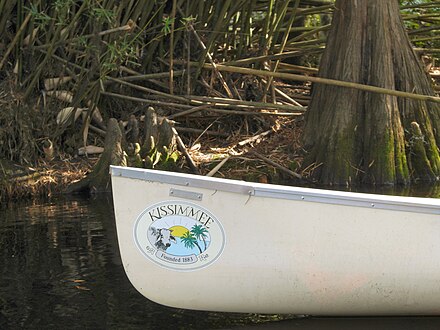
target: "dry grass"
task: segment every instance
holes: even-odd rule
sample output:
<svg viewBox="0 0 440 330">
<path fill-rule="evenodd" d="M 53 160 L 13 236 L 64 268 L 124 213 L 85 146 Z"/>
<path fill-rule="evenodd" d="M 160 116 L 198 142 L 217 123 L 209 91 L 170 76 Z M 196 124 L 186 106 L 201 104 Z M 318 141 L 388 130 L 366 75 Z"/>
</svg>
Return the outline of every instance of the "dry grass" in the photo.
<svg viewBox="0 0 440 330">
<path fill-rule="evenodd" d="M 252 135 L 236 135 L 230 138 L 226 144 L 220 144 L 218 139 L 202 139 L 198 145 L 190 150 L 190 154 L 201 170 L 201 174 L 205 175 L 224 159 L 229 157 L 225 164 L 216 172 L 215 176 L 219 177 L 239 179 L 250 181 L 267 182 L 277 182 L 287 180 L 293 178 L 271 165 L 256 157 L 254 153 L 263 155 L 272 161 L 287 169 L 294 171 L 300 166 L 302 159 L 301 138 L 302 124 L 302 120 L 279 117 L 273 123 L 271 127 L 267 130 L 261 130 L 257 133 Z"/>
</svg>

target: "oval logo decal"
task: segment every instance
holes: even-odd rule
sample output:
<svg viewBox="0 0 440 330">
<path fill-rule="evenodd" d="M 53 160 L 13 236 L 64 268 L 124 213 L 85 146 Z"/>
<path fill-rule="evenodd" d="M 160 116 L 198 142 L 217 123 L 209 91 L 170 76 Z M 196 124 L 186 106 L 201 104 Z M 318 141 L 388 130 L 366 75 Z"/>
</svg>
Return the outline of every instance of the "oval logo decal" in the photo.
<svg viewBox="0 0 440 330">
<path fill-rule="evenodd" d="M 134 238 L 137 246 L 145 257 L 156 263 L 169 269 L 186 271 L 200 269 L 213 263 L 220 255 L 224 249 L 225 241 L 224 229 L 219 221 L 206 209 L 198 205 L 183 201 L 166 201 L 151 206 L 144 210 L 137 218 L 134 229 Z"/>
</svg>

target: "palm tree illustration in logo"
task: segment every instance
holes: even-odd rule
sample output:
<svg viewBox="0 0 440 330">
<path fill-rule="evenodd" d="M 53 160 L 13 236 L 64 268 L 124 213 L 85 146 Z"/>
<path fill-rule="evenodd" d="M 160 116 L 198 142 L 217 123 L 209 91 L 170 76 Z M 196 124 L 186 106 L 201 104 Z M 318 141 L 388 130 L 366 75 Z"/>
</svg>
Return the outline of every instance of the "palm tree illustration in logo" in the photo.
<svg viewBox="0 0 440 330">
<path fill-rule="evenodd" d="M 191 229 L 191 231 L 186 231 L 180 238 L 186 248 L 192 249 L 196 246 L 199 250 L 201 254 L 207 248 L 206 239 L 207 237 L 208 239 L 208 231 L 200 225 L 194 225 Z M 202 240 L 204 244 L 204 249 L 203 251 L 199 244 L 197 240 Z"/>
<path fill-rule="evenodd" d="M 206 242 L 206 238 L 208 238 L 208 231 L 201 225 L 194 225 L 191 229 L 191 233 L 194 235 L 197 240 L 202 240 L 204 244 L 204 250 L 206 250 L 207 246 Z"/>
<path fill-rule="evenodd" d="M 196 245 L 199 250 L 201 254 L 202 252 L 201 248 L 200 246 L 197 241 L 197 240 L 193 234 L 189 231 L 187 231 L 182 235 L 180 239 L 184 244 L 185 247 L 191 249 Z"/>
</svg>

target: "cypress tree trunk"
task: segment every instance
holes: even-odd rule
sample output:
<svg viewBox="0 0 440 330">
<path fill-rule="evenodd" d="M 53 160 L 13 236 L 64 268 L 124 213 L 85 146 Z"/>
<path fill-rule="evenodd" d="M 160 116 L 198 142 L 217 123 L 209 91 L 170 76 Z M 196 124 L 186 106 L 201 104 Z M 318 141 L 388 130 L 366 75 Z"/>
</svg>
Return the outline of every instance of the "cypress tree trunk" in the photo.
<svg viewBox="0 0 440 330">
<path fill-rule="evenodd" d="M 392 96 L 372 93 L 328 85 L 313 85 L 312 98 L 307 115 L 304 136 L 305 147 L 308 151 L 304 166 L 312 164 L 319 165 L 311 175 L 318 181 L 325 184 L 353 184 L 361 182 L 379 184 L 407 184 L 411 179 L 434 181 L 440 173 L 440 158 L 437 146 L 440 142 L 440 108 L 438 104 L 399 98 Z M 434 95 L 431 83 L 412 47 L 403 25 L 397 0 L 365 0 L 361 1 L 337 0 L 331 29 L 329 33 L 326 49 L 321 60 L 319 76 L 323 77 L 428 95 Z M 417 125 L 421 131 L 414 130 Z"/>
<path fill-rule="evenodd" d="M 87 192 L 103 192 L 111 190 L 111 180 L 109 172 L 109 165 L 126 166 L 127 164 L 125 155 L 121 147 L 122 133 L 119 127 L 117 120 L 111 117 L 108 122 L 106 135 L 104 145 L 104 151 L 90 174 L 80 181 L 72 184 L 66 189 L 66 193 Z"/>
</svg>

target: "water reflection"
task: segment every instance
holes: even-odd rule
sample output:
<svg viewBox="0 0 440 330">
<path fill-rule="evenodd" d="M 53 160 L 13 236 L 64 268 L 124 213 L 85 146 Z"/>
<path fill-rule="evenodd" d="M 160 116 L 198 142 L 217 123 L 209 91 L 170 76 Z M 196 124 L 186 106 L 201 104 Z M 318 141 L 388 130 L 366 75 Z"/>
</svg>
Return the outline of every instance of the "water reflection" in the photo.
<svg viewBox="0 0 440 330">
<path fill-rule="evenodd" d="M 94 200 L 82 199 L 61 199 L 44 202 L 28 202 L 5 205 L 0 209 L 0 328 L 58 329 L 62 328 L 77 329 L 165 329 L 169 328 L 188 329 L 222 328 L 252 322 L 258 319 L 264 320 L 264 316 L 212 313 L 181 310 L 164 307 L 149 301 L 136 292 L 127 279 L 123 271 L 118 251 L 112 206 L 110 196 L 102 196 Z"/>
</svg>

